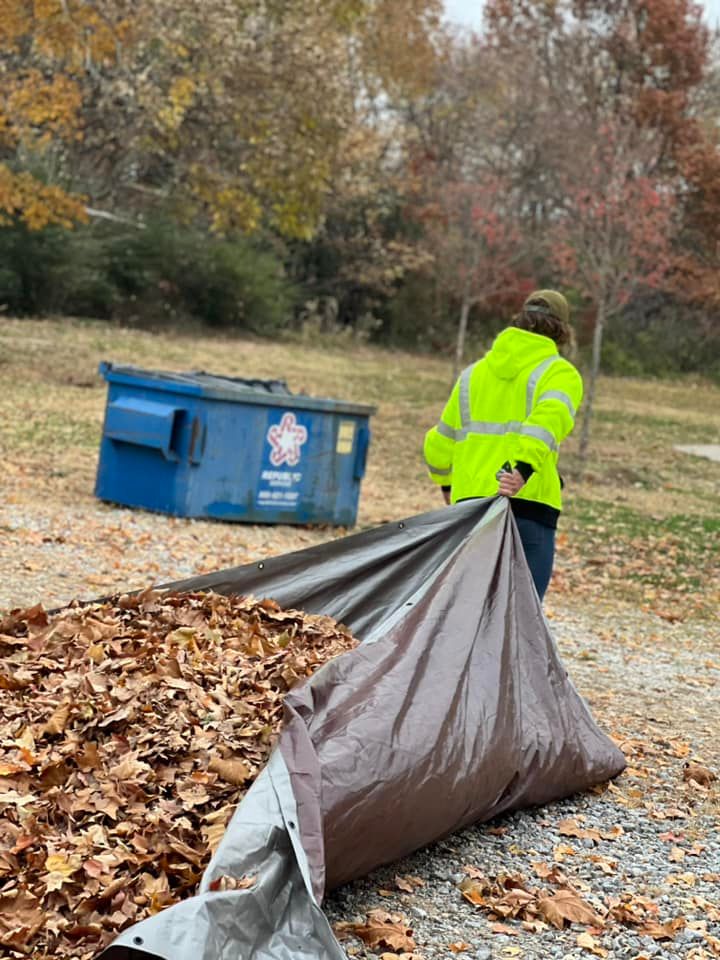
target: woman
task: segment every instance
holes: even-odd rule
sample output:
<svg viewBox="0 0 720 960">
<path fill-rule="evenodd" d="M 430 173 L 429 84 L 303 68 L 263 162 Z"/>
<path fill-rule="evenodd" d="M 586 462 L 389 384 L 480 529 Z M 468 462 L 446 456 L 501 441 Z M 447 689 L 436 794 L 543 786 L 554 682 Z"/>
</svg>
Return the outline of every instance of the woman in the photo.
<svg viewBox="0 0 720 960">
<path fill-rule="evenodd" d="M 540 600 L 544 597 L 552 574 L 556 528 L 562 506 L 561 483 L 557 468 L 559 445 L 571 433 L 583 393 L 582 379 L 573 365 L 559 355 L 558 348 L 571 343 L 570 309 L 564 295 L 552 290 L 540 290 L 530 295 L 513 324 L 498 335 L 487 355 L 461 373 L 437 425 L 427 432 L 424 446 L 425 458 L 432 481 L 441 486 L 448 504 L 471 498 L 501 495 L 509 497 L 529 566 Z"/>
</svg>

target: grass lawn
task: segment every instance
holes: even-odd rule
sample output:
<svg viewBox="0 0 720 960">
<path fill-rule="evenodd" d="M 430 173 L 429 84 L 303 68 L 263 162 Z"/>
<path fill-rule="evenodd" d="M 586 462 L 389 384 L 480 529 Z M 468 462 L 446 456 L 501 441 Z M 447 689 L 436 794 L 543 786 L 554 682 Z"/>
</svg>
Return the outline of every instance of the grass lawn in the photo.
<svg viewBox="0 0 720 960">
<path fill-rule="evenodd" d="M 101 359 L 175 371 L 202 369 L 212 373 L 286 379 L 292 391 L 377 405 L 368 470 L 363 486 L 359 525 L 365 527 L 440 506 L 439 493 L 428 483 L 420 454 L 423 434 L 437 418 L 450 387 L 450 367 L 446 359 L 373 349 L 350 340 L 322 344 L 299 341 L 274 342 L 202 333 L 151 333 L 92 322 L 2 319 L 0 323 L 0 443 L 3 460 L 4 510 L 0 523 L 18 535 L 18 519 L 10 523 L 8 510 L 25 518 L 71 508 L 89 518 L 102 517 L 107 508 L 92 497 L 107 386 L 96 370 Z M 599 385 L 590 463 L 582 480 L 578 475 L 575 437 L 564 444 L 562 470 L 566 478 L 566 509 L 559 538 L 558 567 L 552 591 L 581 603 L 599 596 L 622 598 L 652 608 L 668 618 L 715 616 L 720 600 L 720 464 L 675 452 L 675 443 L 719 443 L 720 387 L 699 381 L 668 382 L 605 378 Z M 343 532 L 265 528 L 263 543 L 271 550 L 274 536 L 279 549 L 290 549 Z M 7 578 L 23 565 L 22 549 L 4 557 L 0 571 Z M 98 524 L 98 551 L 102 551 L 102 524 Z M 210 525 L 220 537 L 221 525 Z"/>
</svg>

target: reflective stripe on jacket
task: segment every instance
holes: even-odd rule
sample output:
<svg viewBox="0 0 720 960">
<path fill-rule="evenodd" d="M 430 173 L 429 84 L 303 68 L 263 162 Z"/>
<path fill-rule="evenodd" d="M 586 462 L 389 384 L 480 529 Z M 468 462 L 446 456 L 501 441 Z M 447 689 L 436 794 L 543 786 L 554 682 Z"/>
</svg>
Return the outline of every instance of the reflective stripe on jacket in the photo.
<svg viewBox="0 0 720 960">
<path fill-rule="evenodd" d="M 507 461 L 514 467 L 518 461 L 530 464 L 535 471 L 516 497 L 546 504 L 560 511 L 562 503 L 557 465 L 559 444 L 572 430 L 583 392 L 582 378 L 573 365 L 558 354 L 556 343 L 549 338 L 517 328 L 508 328 L 497 337 L 486 356 L 465 370 L 455 385 L 438 424 L 426 433 L 424 448 L 425 458 L 432 480 L 439 485 L 451 487 L 451 502 L 473 497 L 495 496 L 498 489 L 497 473 Z"/>
</svg>

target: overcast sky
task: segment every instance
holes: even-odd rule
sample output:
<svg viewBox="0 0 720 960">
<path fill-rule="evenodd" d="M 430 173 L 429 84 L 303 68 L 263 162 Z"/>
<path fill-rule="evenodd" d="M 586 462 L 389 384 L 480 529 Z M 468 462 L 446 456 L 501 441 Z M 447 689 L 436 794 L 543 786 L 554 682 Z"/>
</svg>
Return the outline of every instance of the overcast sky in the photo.
<svg viewBox="0 0 720 960">
<path fill-rule="evenodd" d="M 448 18 L 460 24 L 467 24 L 471 26 L 480 26 L 483 4 L 483 0 L 444 0 Z M 720 0 L 705 0 L 700 5 L 705 9 L 707 22 L 712 27 L 720 25 Z"/>
</svg>

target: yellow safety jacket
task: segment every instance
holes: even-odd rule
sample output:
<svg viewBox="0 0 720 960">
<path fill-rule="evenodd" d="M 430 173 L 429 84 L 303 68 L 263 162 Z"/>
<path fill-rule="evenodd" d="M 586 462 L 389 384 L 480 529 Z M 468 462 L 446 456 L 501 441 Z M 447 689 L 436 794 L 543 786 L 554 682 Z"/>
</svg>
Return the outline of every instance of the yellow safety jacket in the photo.
<svg viewBox="0 0 720 960">
<path fill-rule="evenodd" d="M 571 363 L 559 355 L 555 341 L 538 334 L 512 327 L 500 333 L 485 356 L 463 372 L 455 385 L 438 424 L 425 435 L 424 452 L 431 479 L 438 485 L 451 487 L 451 501 L 496 495 L 498 490 L 497 473 L 507 461 L 514 468 L 518 462 L 530 465 L 534 471 L 515 498 L 542 503 L 558 511 L 562 508 L 561 487 L 557 466 L 559 445 L 572 430 L 583 392 L 582 377 Z"/>
</svg>

